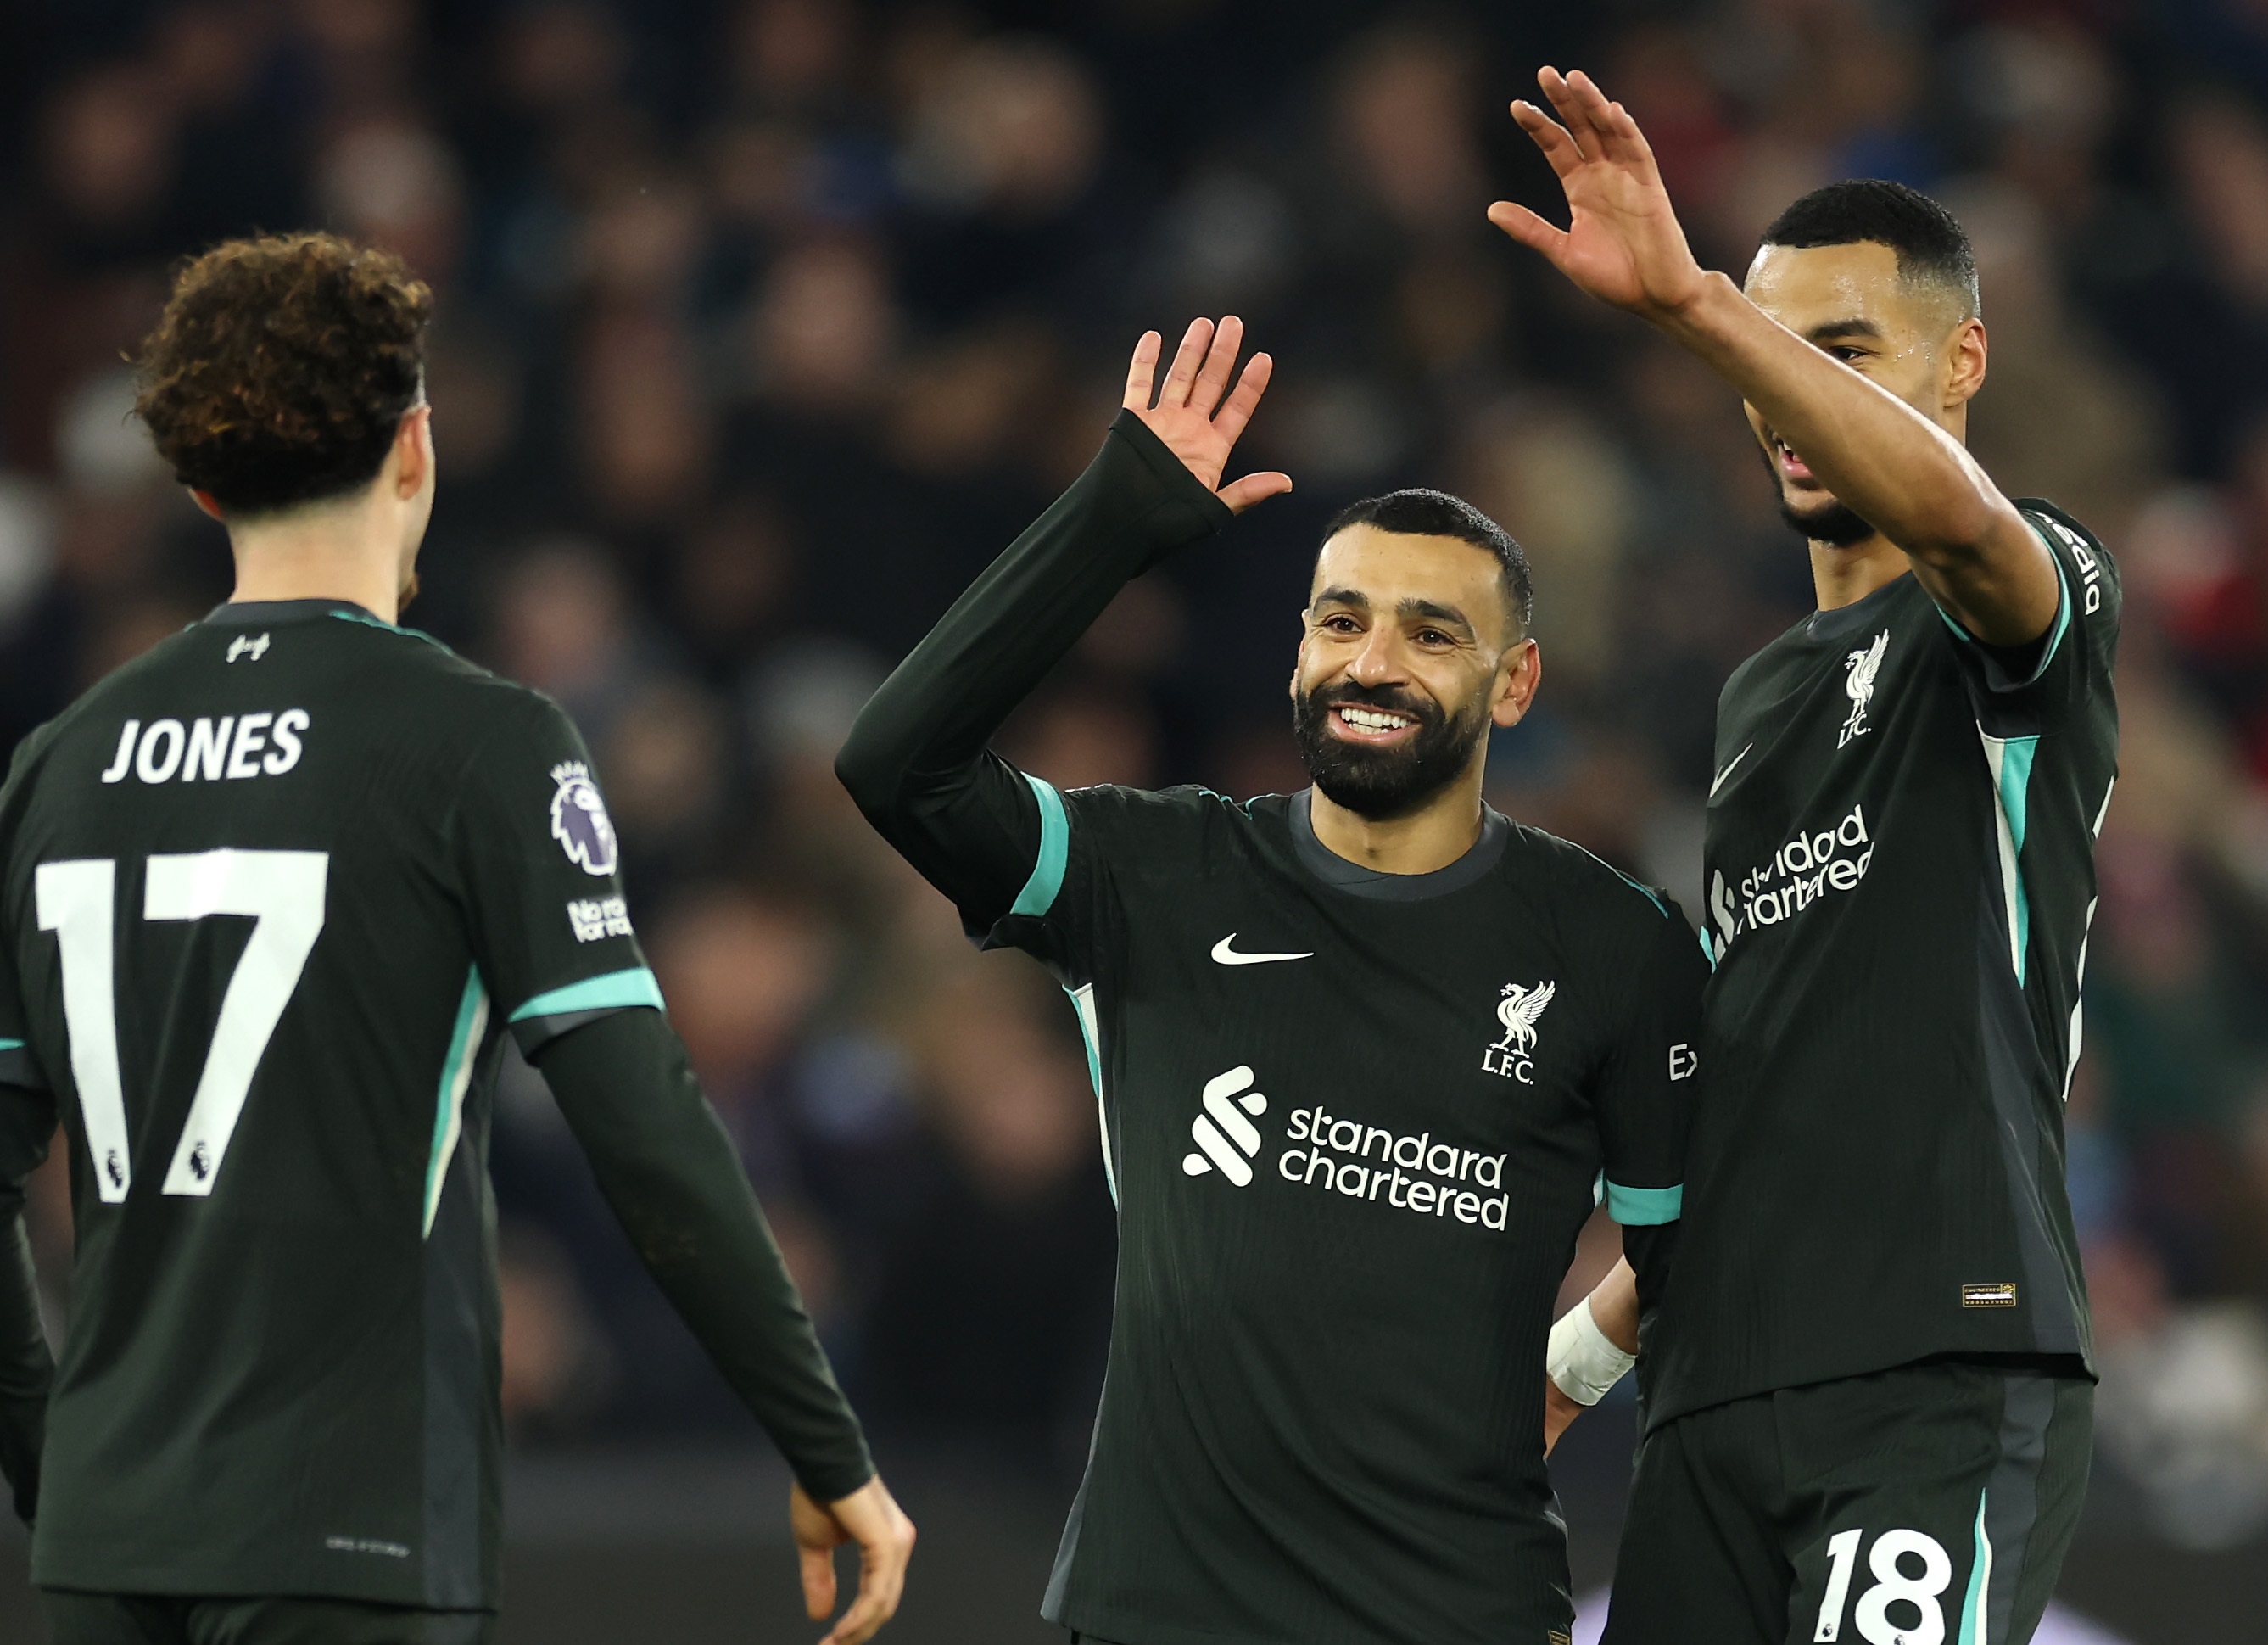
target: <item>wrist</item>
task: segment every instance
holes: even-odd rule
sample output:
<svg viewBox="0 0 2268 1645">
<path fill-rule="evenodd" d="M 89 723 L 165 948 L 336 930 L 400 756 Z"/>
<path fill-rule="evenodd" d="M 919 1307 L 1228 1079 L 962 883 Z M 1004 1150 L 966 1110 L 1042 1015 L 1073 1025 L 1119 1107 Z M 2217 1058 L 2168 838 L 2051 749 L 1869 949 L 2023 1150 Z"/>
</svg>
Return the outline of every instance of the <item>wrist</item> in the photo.
<svg viewBox="0 0 2268 1645">
<path fill-rule="evenodd" d="M 1635 1363 L 1636 1356 L 1616 1346 L 1598 1326 L 1587 1297 L 1553 1325 L 1547 1346 L 1547 1373 L 1552 1383 L 1568 1398 L 1584 1406 L 1595 1405 Z"/>
<path fill-rule="evenodd" d="M 1744 304 L 1747 300 L 1733 280 L 1723 272 L 1698 268 L 1696 277 L 1684 291 L 1649 309 L 1646 317 L 1657 327 L 1686 346 L 1721 331 L 1728 298 L 1734 304 Z"/>
</svg>

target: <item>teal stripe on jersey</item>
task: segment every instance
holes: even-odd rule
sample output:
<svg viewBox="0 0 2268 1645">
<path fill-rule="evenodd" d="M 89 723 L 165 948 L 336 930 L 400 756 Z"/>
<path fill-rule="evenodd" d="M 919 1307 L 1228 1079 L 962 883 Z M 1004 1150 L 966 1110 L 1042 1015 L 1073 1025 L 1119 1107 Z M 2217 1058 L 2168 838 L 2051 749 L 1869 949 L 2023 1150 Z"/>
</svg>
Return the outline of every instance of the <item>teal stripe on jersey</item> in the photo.
<svg viewBox="0 0 2268 1645">
<path fill-rule="evenodd" d="M 430 1236 L 437 1212 L 446 1174 L 460 1135 L 464 1101 L 486 1027 L 490 1002 L 475 966 L 468 975 L 439 1078 L 433 1138 L 424 1185 L 423 1232 Z"/>
<path fill-rule="evenodd" d="M 657 979 L 647 967 L 636 967 L 602 975 L 540 994 L 512 1011 L 508 1020 L 515 1023 L 533 1018 L 578 1012 L 648 1007 L 658 1010 L 666 1008 Z"/>
<path fill-rule="evenodd" d="M 1012 916 L 1039 918 L 1047 914 L 1061 889 L 1068 860 L 1068 820 L 1060 793 L 1044 779 L 1024 774 L 1038 801 L 1042 837 L 1035 867 L 1010 911 Z"/>
<path fill-rule="evenodd" d="M 379 629 L 384 631 L 403 635 L 422 640 L 453 655 L 453 652 L 446 644 L 426 631 L 387 623 L 364 612 L 335 610 L 328 614 L 335 618 Z"/>
<path fill-rule="evenodd" d="M 1981 1493 L 1974 1531 L 1974 1548 L 1971 1570 L 1954 1645 L 1988 1645 L 1989 1602 L 1992 1554 L 1991 1541 L 1985 1527 L 1986 1493 Z"/>
<path fill-rule="evenodd" d="M 2021 869 L 2021 853 L 2027 835 L 2029 788 L 2039 740 L 2037 736 L 2002 739 L 1983 736 L 1999 808 L 1997 832 L 2010 934 L 2012 960 L 2021 986 L 2027 979 L 2029 915 L 2029 898 Z"/>
<path fill-rule="evenodd" d="M 0 1051 L 4 1051 L 22 1049 L 26 1044 L 25 1040 L 15 1038 L 0 1038 Z"/>
<path fill-rule="evenodd" d="M 1085 1045 L 1091 1082 L 1096 1098 L 1106 1181 L 1114 1206 L 1119 1203 L 1119 1192 L 1110 1141 L 1107 1107 L 1105 1103 L 1099 1051 L 1099 1028 L 1094 1003 L 1093 985 L 1089 984 L 1064 990 L 1074 1007 Z"/>
<path fill-rule="evenodd" d="M 1678 1221 L 1682 1214 L 1683 1184 L 1662 1188 L 1632 1188 L 1605 1180 L 1605 1203 L 1610 1218 L 1624 1227 L 1655 1226 Z"/>
</svg>

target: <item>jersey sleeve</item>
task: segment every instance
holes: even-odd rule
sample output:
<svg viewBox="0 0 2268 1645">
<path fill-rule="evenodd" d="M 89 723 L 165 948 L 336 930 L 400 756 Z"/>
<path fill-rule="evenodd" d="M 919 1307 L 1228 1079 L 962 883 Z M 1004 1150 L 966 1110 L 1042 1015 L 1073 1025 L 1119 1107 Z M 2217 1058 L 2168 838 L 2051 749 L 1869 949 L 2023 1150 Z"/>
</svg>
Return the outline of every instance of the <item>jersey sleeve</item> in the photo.
<svg viewBox="0 0 2268 1645">
<path fill-rule="evenodd" d="M 1941 614 L 1980 723 L 1989 735 L 2021 735 L 2052 729 L 2082 712 L 2096 695 L 2110 690 L 2121 613 L 2121 589 L 2116 563 L 2089 531 L 2051 503 L 2024 498 L 2016 505 L 2056 563 L 2060 586 L 2058 613 L 2047 636 L 2028 646 L 2001 647 L 1978 641 L 1948 614 Z"/>
<path fill-rule="evenodd" d="M 1642 1307 L 1649 1312 L 1664 1280 L 1676 1225 L 1682 1216 L 1686 1142 L 1699 1070 L 1702 995 L 1710 968 L 1697 939 L 1672 901 L 1649 891 L 1653 904 L 1611 960 L 1612 975 L 1628 979 L 1591 1095 L 1603 1154 L 1603 1202 L 1610 1217 L 1623 1228 L 1625 1250 L 1638 1278 Z"/>
<path fill-rule="evenodd" d="M 581 736 L 557 704 L 530 692 L 482 742 L 461 777 L 454 838 L 476 962 L 488 991 L 526 1054 L 580 1024 L 619 1010 L 662 1007 L 661 993 L 634 934 L 621 882 L 619 843 Z"/>
<path fill-rule="evenodd" d="M 1202 849 L 1197 808 L 1209 802 L 1200 789 L 1148 791 L 1107 785 L 1061 792 L 1042 779 L 1025 775 L 1037 815 L 1037 844 L 1030 857 L 1031 867 L 1007 914 L 977 936 L 982 947 L 1017 947 L 1045 963 L 1068 988 L 1089 983 L 1121 927 L 1125 882 L 1138 876 L 1141 861 L 1179 864 L 1185 874 Z"/>
<path fill-rule="evenodd" d="M 23 1221 L 26 1182 L 48 1155 L 57 1118 L 55 1099 L 27 1044 L 29 1033 L 13 956 L 0 940 L 0 1471 L 11 1488 L 16 1512 L 28 1523 L 35 1512 L 46 1401 L 53 1369 L 40 1317 L 37 1283 Z"/>
</svg>

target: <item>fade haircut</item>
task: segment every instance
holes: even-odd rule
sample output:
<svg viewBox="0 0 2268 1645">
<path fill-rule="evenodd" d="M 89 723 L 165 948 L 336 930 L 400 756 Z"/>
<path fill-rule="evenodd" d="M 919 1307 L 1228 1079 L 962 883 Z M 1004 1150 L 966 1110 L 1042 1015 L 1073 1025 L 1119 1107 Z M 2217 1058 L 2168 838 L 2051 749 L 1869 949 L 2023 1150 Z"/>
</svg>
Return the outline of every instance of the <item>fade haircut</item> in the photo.
<svg viewBox="0 0 2268 1645">
<path fill-rule="evenodd" d="M 1530 567 L 1521 544 L 1503 527 L 1471 504 L 1447 493 L 1424 488 L 1410 488 L 1354 502 L 1332 519 L 1324 531 L 1324 542 L 1349 527 L 1361 523 L 1394 534 L 1449 537 L 1468 542 L 1491 554 L 1498 562 L 1503 595 L 1516 623 L 1516 638 L 1526 638 L 1532 623 L 1534 600 Z"/>
<path fill-rule="evenodd" d="M 318 232 L 235 240 L 216 247 L 181 267 L 166 309 L 139 353 L 140 387 L 135 409 L 180 483 L 208 493 L 231 515 L 256 516 L 352 493 L 378 476 L 405 414 L 423 398 L 424 333 L 432 308 L 431 293 L 394 254 Z"/>
<path fill-rule="evenodd" d="M 1843 181 L 1817 188 L 1793 203 L 1764 231 L 1762 245 L 1800 248 L 1873 242 L 1893 249 L 1902 280 L 1909 284 L 1935 285 L 1956 299 L 1963 319 L 1977 317 L 1982 310 L 1976 262 L 1971 242 L 1954 216 L 1938 202 L 1904 184 L 1882 179 Z"/>
</svg>

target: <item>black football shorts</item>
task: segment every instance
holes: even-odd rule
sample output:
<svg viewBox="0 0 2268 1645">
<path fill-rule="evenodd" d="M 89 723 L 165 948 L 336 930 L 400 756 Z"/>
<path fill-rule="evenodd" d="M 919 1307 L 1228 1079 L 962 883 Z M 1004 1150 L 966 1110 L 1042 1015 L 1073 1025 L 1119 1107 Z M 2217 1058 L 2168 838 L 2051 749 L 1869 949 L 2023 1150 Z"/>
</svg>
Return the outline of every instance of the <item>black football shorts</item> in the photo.
<svg viewBox="0 0 2268 1645">
<path fill-rule="evenodd" d="M 1752 1397 L 1678 1416 L 1648 1434 L 1640 1447 L 1603 1645 L 2026 1645 L 2043 1615 L 2080 1517 L 2090 1457 L 2093 1383 L 2081 1376 L 1948 1360 Z"/>
</svg>

